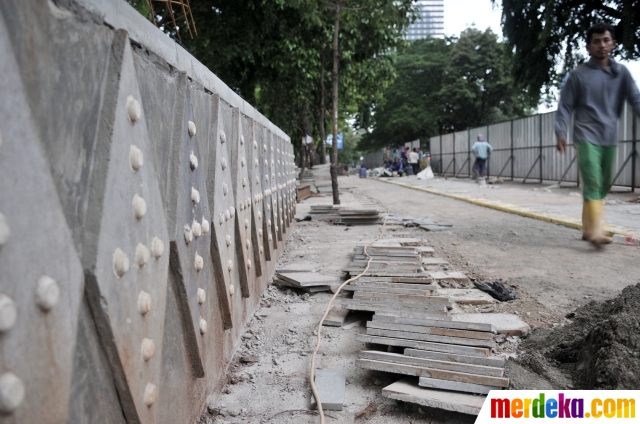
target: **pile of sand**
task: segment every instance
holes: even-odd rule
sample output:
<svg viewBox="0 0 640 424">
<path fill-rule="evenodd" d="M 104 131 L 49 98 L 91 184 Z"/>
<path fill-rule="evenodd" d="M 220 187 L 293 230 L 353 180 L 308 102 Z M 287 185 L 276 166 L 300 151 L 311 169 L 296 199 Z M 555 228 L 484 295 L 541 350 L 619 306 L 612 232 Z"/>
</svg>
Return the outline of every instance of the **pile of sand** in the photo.
<svg viewBox="0 0 640 424">
<path fill-rule="evenodd" d="M 593 301 L 567 316 L 573 320 L 571 324 L 554 329 L 537 329 L 522 341 L 518 357 L 515 361 L 511 361 L 506 371 L 512 381 L 511 389 L 637 389 L 640 384 L 640 284 L 626 287 L 615 299 L 602 302 Z"/>
</svg>

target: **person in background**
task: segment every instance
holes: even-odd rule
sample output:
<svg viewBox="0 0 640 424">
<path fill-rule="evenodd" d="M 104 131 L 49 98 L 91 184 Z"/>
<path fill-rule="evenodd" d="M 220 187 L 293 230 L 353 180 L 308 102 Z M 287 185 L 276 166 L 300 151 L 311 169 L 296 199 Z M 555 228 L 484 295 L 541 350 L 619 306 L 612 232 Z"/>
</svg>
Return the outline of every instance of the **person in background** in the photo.
<svg viewBox="0 0 640 424">
<path fill-rule="evenodd" d="M 583 183 L 583 209 L 582 214 L 583 238 L 597 247 L 612 242 L 612 238 L 604 234 L 601 227 L 604 209 L 604 200 L 613 183 L 613 169 L 617 151 L 617 124 L 625 101 L 629 101 L 636 115 L 640 116 L 640 92 L 627 68 L 614 60 L 610 55 L 616 45 L 613 27 L 603 23 L 598 23 L 589 28 L 586 34 L 586 47 L 590 57 L 588 61 L 571 71 L 562 88 L 555 118 L 555 131 L 557 139 L 557 150 L 563 155 L 567 145 L 567 128 L 573 116 L 573 139 L 577 150 L 579 167 Z"/>
<path fill-rule="evenodd" d="M 493 148 L 484 138 L 483 134 L 478 134 L 477 140 L 472 147 L 472 151 L 476 159 L 473 168 L 476 178 L 481 179 L 485 179 L 486 166 L 486 162 L 490 154 L 493 150 Z"/>
<path fill-rule="evenodd" d="M 414 175 L 417 175 L 419 171 L 419 156 L 417 150 L 417 148 L 415 148 L 409 153 L 409 157 L 408 162 L 410 167 L 411 165 L 413 172 Z"/>
<path fill-rule="evenodd" d="M 392 173 L 392 176 L 395 171 L 397 175 L 401 177 L 404 174 L 403 162 L 396 158 L 393 163 L 388 169 L 388 171 Z"/>
</svg>

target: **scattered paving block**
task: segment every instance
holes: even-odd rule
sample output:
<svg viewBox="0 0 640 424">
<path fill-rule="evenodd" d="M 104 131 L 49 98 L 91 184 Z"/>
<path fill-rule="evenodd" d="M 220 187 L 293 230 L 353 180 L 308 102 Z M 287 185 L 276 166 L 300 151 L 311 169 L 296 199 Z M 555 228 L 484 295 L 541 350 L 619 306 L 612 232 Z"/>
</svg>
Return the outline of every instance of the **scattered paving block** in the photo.
<svg viewBox="0 0 640 424">
<path fill-rule="evenodd" d="M 436 292 L 440 287 L 436 285 L 425 284 L 421 284 L 417 285 L 408 283 L 394 283 L 386 281 L 363 281 L 363 276 L 345 286 L 345 290 L 348 287 L 354 287 L 371 288 L 375 289 L 378 288 L 382 289 L 385 288 L 404 289 L 413 290 Z"/>
<path fill-rule="evenodd" d="M 480 365 L 492 367 L 505 367 L 505 358 L 501 356 L 493 356 L 484 358 L 471 356 L 461 355 L 450 353 L 430 351 L 417 349 L 408 348 L 404 350 L 404 355 L 408 356 L 446 361 Z"/>
<path fill-rule="evenodd" d="M 439 295 L 449 297 L 451 301 L 460 304 L 478 305 L 495 303 L 498 301 L 488 294 L 480 290 L 474 288 L 468 289 L 445 289 L 439 288 L 437 291 Z"/>
<path fill-rule="evenodd" d="M 382 396 L 388 398 L 417 404 L 429 407 L 457 412 L 472 415 L 478 415 L 481 409 L 486 397 L 463 393 L 455 393 L 429 389 L 418 386 L 417 382 L 411 378 L 405 378 L 382 389 Z"/>
<path fill-rule="evenodd" d="M 400 364 L 374 360 L 364 359 L 356 359 L 356 366 L 361 368 L 406 375 L 425 377 L 432 379 L 449 381 L 489 387 L 493 388 L 508 387 L 509 383 L 509 378 L 479 375 L 460 372 L 442 370 L 417 366 Z M 462 391 L 470 391 L 468 390 L 459 390 Z M 485 393 L 481 391 L 478 393 Z"/>
<path fill-rule="evenodd" d="M 392 322 L 400 324 L 417 325 L 465 330 L 474 331 L 479 331 L 493 333 L 497 333 L 497 331 L 492 324 L 482 323 L 461 322 L 449 320 L 448 321 L 439 319 L 435 320 L 431 319 L 406 317 L 398 316 L 386 313 L 377 312 L 373 317 L 373 321 L 383 321 Z"/>
<path fill-rule="evenodd" d="M 380 321 L 370 321 L 367 327 L 394 330 L 413 332 L 443 336 L 447 336 L 483 340 L 492 340 L 493 334 L 488 332 L 472 331 L 447 328 L 418 325 L 411 325 Z"/>
<path fill-rule="evenodd" d="M 446 265 L 450 263 L 446 260 L 441 258 L 433 257 L 424 257 L 426 258 L 422 258 L 422 264 L 425 265 Z"/>
<path fill-rule="evenodd" d="M 491 348 L 495 346 L 494 341 L 489 341 L 445 336 L 441 336 L 403 331 L 382 329 L 369 327 L 367 330 L 368 335 L 407 339 L 411 340 L 443 343 L 466 346 L 486 347 Z"/>
<path fill-rule="evenodd" d="M 400 276 L 392 277 L 391 281 L 394 283 L 418 284 L 433 284 L 434 280 L 429 274 L 424 276 L 420 276 L 416 277 L 412 276 L 406 277 L 408 276 Z"/>
<path fill-rule="evenodd" d="M 453 321 L 473 323 L 484 323 L 493 325 L 498 333 L 501 334 L 516 336 L 520 336 L 530 331 L 530 326 L 515 314 L 495 313 L 476 313 L 474 314 L 458 314 L 453 317 Z"/>
<path fill-rule="evenodd" d="M 394 294 L 385 294 L 373 292 L 361 292 L 355 291 L 353 299 L 370 301 L 386 301 L 395 302 L 403 304 L 405 303 L 410 304 L 419 305 L 430 304 L 428 303 L 443 305 L 450 307 L 451 303 L 447 297 L 437 296 L 416 295 Z"/>
<path fill-rule="evenodd" d="M 297 272 L 295 273 L 278 273 L 278 277 L 282 280 L 288 281 L 288 282 L 299 285 L 301 287 L 310 286 L 327 285 L 331 285 L 336 282 L 336 278 L 334 277 L 323 275 L 318 273 L 302 272 Z"/>
<path fill-rule="evenodd" d="M 460 382 L 424 377 L 420 377 L 419 382 L 419 386 L 427 388 L 439 389 L 463 392 L 483 394 L 487 394 L 492 390 L 502 390 L 501 387 L 490 386 L 479 384 Z"/>
<path fill-rule="evenodd" d="M 325 285 L 302 287 L 295 284 L 287 281 L 274 278 L 273 280 L 273 284 L 283 286 L 294 288 L 307 292 L 312 293 L 331 290 L 331 286 Z"/>
<path fill-rule="evenodd" d="M 358 334 L 356 337 L 357 340 L 362 342 L 392 346 L 404 347 L 418 349 L 458 354 L 461 355 L 481 357 L 487 357 L 491 355 L 491 349 L 479 347 L 475 347 L 456 345 L 441 343 L 436 343 L 388 337 L 382 337 L 365 334 Z"/>
<path fill-rule="evenodd" d="M 346 377 L 344 373 L 340 371 L 330 370 L 317 370 L 315 374 L 315 381 L 316 389 L 320 398 L 323 410 L 332 410 L 339 411 L 343 410 L 344 399 L 345 391 Z M 310 402 L 310 406 L 313 410 L 317 408 L 316 400 L 312 393 Z"/>
<path fill-rule="evenodd" d="M 375 312 L 379 310 L 381 311 L 390 309 L 398 311 L 411 311 L 421 313 L 428 313 L 434 315 L 448 315 L 447 309 L 444 304 L 431 303 L 427 303 L 419 305 L 404 303 L 390 302 L 369 300 L 347 299 L 343 301 L 343 307 L 349 309 Z"/>
<path fill-rule="evenodd" d="M 360 353 L 360 359 L 365 359 L 409 365 L 458 372 L 496 377 L 504 377 L 504 367 L 494 367 L 456 362 L 445 361 L 426 358 L 406 356 L 401 354 L 395 353 L 375 351 L 364 351 Z"/>
<path fill-rule="evenodd" d="M 347 316 L 351 312 L 347 309 L 343 309 L 340 305 L 333 305 L 324 321 L 323 320 L 323 325 L 328 326 L 341 327 L 345 321 Z"/>
<path fill-rule="evenodd" d="M 426 320 L 437 321 L 443 321 L 443 322 L 452 320 L 448 313 L 446 314 L 436 313 L 432 313 L 428 311 L 400 310 L 388 308 L 384 308 L 376 310 L 375 309 L 374 320 L 376 316 L 393 317 L 399 319 L 413 319 L 422 321 Z"/>
<path fill-rule="evenodd" d="M 293 263 L 281 267 L 276 271 L 279 273 L 306 272 L 310 272 L 314 273 L 318 271 L 323 268 L 323 265 L 316 264 L 310 263 Z"/>
<path fill-rule="evenodd" d="M 424 257 L 432 256 L 434 252 L 435 251 L 433 247 L 427 246 L 417 246 L 416 249 L 420 254 Z"/>
<path fill-rule="evenodd" d="M 430 290 L 425 290 L 418 288 L 410 288 L 412 289 L 389 287 L 373 287 L 353 285 L 348 285 L 344 287 L 344 291 L 363 292 L 369 293 L 388 294 L 400 294 L 409 295 L 426 296 L 430 296 L 434 294 L 434 291 Z"/>
</svg>

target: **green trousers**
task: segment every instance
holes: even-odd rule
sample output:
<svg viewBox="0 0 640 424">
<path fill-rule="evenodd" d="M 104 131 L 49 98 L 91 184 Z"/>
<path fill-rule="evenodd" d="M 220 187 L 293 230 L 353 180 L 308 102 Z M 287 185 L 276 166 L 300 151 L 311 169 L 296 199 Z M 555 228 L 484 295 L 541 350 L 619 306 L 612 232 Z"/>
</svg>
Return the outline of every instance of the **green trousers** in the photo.
<svg viewBox="0 0 640 424">
<path fill-rule="evenodd" d="M 583 184 L 583 198 L 588 201 L 595 200 L 601 200 L 606 197 L 613 183 L 613 168 L 617 150 L 617 146 L 599 146 L 587 141 L 576 142 L 578 154 L 579 167 Z"/>
</svg>

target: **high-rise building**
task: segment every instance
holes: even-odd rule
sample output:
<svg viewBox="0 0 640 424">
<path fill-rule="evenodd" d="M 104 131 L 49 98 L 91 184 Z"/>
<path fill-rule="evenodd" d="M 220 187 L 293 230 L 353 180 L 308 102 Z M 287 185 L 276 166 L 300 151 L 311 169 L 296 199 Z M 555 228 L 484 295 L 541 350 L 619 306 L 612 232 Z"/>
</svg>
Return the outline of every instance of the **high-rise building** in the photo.
<svg viewBox="0 0 640 424">
<path fill-rule="evenodd" d="M 415 40 L 425 38 L 428 36 L 437 37 L 442 37 L 444 34 L 444 0 L 417 0 L 418 16 L 417 20 L 409 26 L 406 38 L 409 40 Z"/>
</svg>

